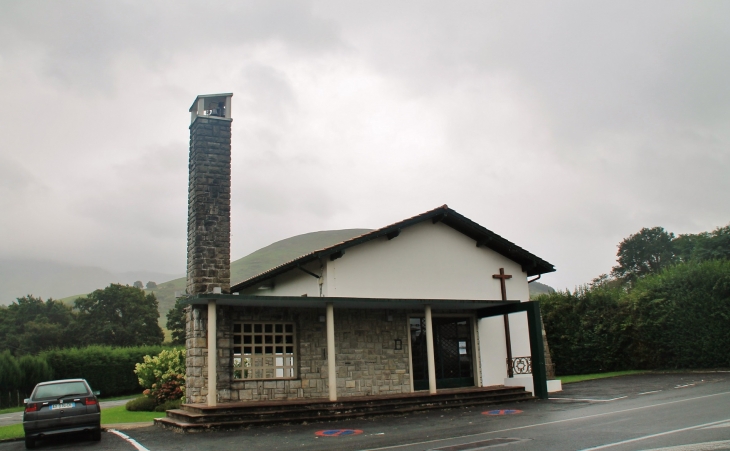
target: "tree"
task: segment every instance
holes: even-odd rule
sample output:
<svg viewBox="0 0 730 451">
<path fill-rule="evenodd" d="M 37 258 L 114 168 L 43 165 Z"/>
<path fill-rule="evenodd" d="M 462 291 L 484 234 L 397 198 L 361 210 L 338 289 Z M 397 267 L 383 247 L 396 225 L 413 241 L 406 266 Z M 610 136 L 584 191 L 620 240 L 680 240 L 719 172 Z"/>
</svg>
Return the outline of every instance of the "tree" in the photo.
<svg viewBox="0 0 730 451">
<path fill-rule="evenodd" d="M 701 261 L 719 259 L 730 259 L 730 225 L 716 229 L 707 235 L 706 239 L 701 242 L 697 247 L 695 251 L 695 257 Z"/>
<path fill-rule="evenodd" d="M 141 289 L 145 288 L 144 287 L 144 283 L 143 285 L 142 281 L 135 281 L 133 285 L 133 287 Z"/>
<path fill-rule="evenodd" d="M 618 265 L 612 268 L 612 276 L 630 282 L 648 274 L 656 273 L 675 262 L 675 252 L 673 244 L 674 234 L 666 231 L 661 227 L 652 228 L 642 228 L 639 233 L 631 235 L 619 243 L 617 257 Z"/>
<path fill-rule="evenodd" d="M 146 289 L 150 290 L 158 288 L 156 282 L 152 281 L 148 281 L 146 285 Z"/>
<path fill-rule="evenodd" d="M 72 331 L 75 320 L 75 315 L 70 307 L 59 301 L 48 299 L 45 303 L 42 299 L 30 295 L 19 298 L 8 306 L 0 308 L 0 349 L 8 349 L 16 355 L 33 354 L 55 347 L 73 346 L 78 343 Z"/>
<path fill-rule="evenodd" d="M 710 238 L 710 234 L 706 232 L 704 232 L 697 234 L 681 234 L 673 240 L 673 246 L 676 258 L 678 262 L 688 262 L 698 257 L 698 250 L 707 248 L 706 241 Z"/>
<path fill-rule="evenodd" d="M 158 323 L 159 314 L 158 309 L 158 303 L 154 294 L 146 294 L 142 289 L 118 284 L 112 284 L 104 289 L 95 291 L 84 298 L 80 298 L 75 301 L 75 307 L 78 311 L 77 330 L 85 344 L 103 344 L 113 346 L 125 346 L 160 345 L 165 337 Z"/>
<path fill-rule="evenodd" d="M 174 307 L 168 311 L 166 327 L 172 334 L 172 344 L 185 344 L 186 336 L 186 313 L 184 310 L 187 305 L 182 302 L 182 298 L 178 298 L 175 303 Z"/>
</svg>

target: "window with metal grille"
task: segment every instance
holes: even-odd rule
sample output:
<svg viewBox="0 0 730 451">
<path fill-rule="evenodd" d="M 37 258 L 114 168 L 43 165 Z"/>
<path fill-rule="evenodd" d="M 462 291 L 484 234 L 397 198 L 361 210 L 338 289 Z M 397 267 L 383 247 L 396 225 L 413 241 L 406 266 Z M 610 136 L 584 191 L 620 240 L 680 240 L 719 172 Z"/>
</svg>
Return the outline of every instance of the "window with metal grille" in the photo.
<svg viewBox="0 0 730 451">
<path fill-rule="evenodd" d="M 233 380 L 272 379 L 287 379 L 296 377 L 295 364 L 295 328 L 293 323 L 269 322 L 243 322 L 234 324 L 233 337 Z"/>
</svg>

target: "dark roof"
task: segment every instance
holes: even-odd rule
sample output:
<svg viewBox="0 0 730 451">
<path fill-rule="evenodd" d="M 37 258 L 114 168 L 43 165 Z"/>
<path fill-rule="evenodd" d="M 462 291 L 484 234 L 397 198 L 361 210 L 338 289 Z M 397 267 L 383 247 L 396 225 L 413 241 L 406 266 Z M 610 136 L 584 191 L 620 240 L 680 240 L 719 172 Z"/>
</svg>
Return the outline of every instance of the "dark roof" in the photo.
<svg viewBox="0 0 730 451">
<path fill-rule="evenodd" d="M 528 276 L 533 276 L 556 271 L 553 265 L 456 212 L 445 205 L 407 219 L 344 241 L 328 247 L 311 252 L 288 262 L 268 270 L 232 286 L 231 293 L 254 285 L 283 273 L 323 258 L 335 259 L 341 257 L 346 249 L 382 237 L 395 237 L 404 228 L 426 221 L 440 222 L 475 240 L 477 247 L 487 247 L 508 258 L 520 264 Z"/>
</svg>

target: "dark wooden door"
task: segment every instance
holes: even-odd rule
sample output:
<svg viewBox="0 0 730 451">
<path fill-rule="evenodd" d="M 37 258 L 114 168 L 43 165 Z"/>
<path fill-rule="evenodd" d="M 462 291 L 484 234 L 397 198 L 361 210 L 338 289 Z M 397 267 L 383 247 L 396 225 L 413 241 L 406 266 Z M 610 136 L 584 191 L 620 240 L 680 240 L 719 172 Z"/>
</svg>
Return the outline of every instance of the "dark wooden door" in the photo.
<svg viewBox="0 0 730 451">
<path fill-rule="evenodd" d="M 434 351 L 437 388 L 452 388 L 474 386 L 473 369 L 473 355 L 470 318 L 434 317 L 432 321 L 434 330 Z M 425 318 L 411 318 L 410 323 L 414 386 L 414 390 L 428 390 L 428 375 Z"/>
</svg>

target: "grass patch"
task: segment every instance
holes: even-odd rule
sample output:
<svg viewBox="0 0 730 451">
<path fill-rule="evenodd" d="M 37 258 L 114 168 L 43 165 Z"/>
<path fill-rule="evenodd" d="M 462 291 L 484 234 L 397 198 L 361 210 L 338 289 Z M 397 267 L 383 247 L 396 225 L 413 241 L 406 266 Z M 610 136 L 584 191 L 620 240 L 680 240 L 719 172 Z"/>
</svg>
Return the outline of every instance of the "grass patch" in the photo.
<svg viewBox="0 0 730 451">
<path fill-rule="evenodd" d="M 107 424 L 129 423 L 138 422 L 152 422 L 154 418 L 158 418 L 166 416 L 165 412 L 132 412 L 126 411 L 125 406 L 119 406 L 102 409 L 101 421 L 102 425 Z M 14 439 L 24 437 L 24 432 L 22 423 L 0 427 L 0 440 Z"/>
<path fill-rule="evenodd" d="M 557 377 L 561 382 L 562 384 L 566 384 L 585 381 L 606 378 L 629 375 L 646 373 L 649 371 L 639 370 L 628 370 L 626 371 L 622 371 L 602 373 L 589 374 L 579 375 L 573 375 L 561 376 Z"/>
<path fill-rule="evenodd" d="M 24 432 L 22 424 L 13 424 L 15 425 L 4 426 L 0 427 L 0 440 L 4 440 L 24 437 Z"/>
<path fill-rule="evenodd" d="M 138 394 L 132 394 L 130 395 L 126 395 L 114 397 L 107 397 L 99 398 L 97 399 L 101 402 L 109 401 L 124 400 L 136 398 L 142 395 Z"/>
<path fill-rule="evenodd" d="M 126 410 L 125 406 L 118 406 L 116 407 L 102 409 L 101 420 L 102 425 L 105 424 L 128 423 L 137 422 L 151 422 L 156 418 L 166 417 L 165 412 L 142 412 L 144 411 L 131 412 Z"/>
<path fill-rule="evenodd" d="M 140 396 L 140 394 L 134 394 L 130 395 L 126 395 L 122 396 L 112 397 L 99 398 L 99 401 L 103 402 L 107 401 L 126 400 L 136 398 Z M 13 407 L 2 409 L 0 409 L 0 414 L 12 413 L 17 412 L 21 412 L 24 410 L 24 406 L 19 407 Z"/>
</svg>

